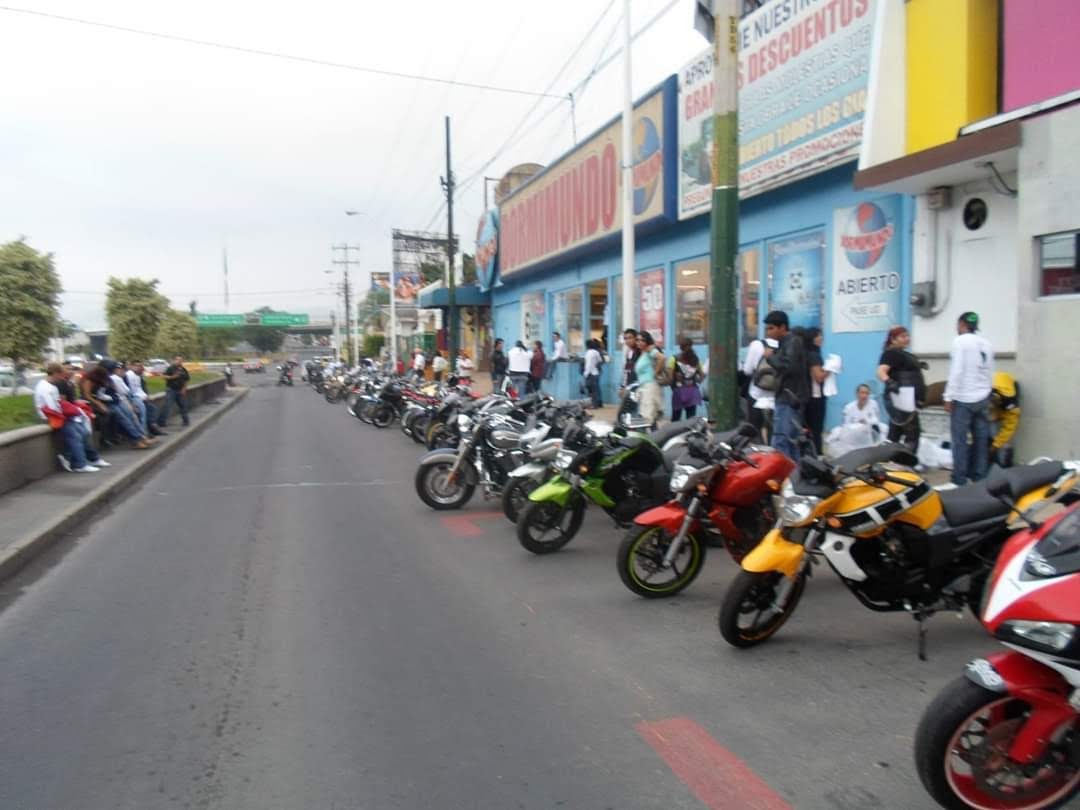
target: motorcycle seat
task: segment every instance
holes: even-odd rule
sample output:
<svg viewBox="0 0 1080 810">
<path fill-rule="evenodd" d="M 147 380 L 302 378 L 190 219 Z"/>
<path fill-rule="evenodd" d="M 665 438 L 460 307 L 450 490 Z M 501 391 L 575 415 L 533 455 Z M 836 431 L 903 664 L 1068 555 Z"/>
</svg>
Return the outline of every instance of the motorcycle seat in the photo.
<svg viewBox="0 0 1080 810">
<path fill-rule="evenodd" d="M 839 457 L 833 464 L 840 474 L 849 474 L 869 465 L 892 462 L 906 466 L 914 466 L 919 461 L 905 445 L 894 443 L 884 443 L 879 445 L 853 450 Z"/>
<path fill-rule="evenodd" d="M 696 424 L 695 420 L 682 420 L 678 422 L 674 422 L 657 429 L 656 431 L 650 434 L 650 439 L 656 444 L 661 447 L 669 440 L 692 429 Z"/>
<path fill-rule="evenodd" d="M 984 483 L 978 482 L 954 489 L 941 491 L 939 495 L 946 520 L 951 526 L 956 527 L 1005 515 L 1011 510 L 1005 503 L 988 492 Z"/>
<path fill-rule="evenodd" d="M 1026 465 L 1008 468 L 994 468 L 988 476 L 987 485 L 1002 479 L 1008 482 L 1010 495 L 1013 499 L 1017 499 L 1037 488 L 1049 485 L 1058 479 L 1064 472 L 1064 464 L 1058 461 L 1048 461 L 1030 465 Z"/>
</svg>

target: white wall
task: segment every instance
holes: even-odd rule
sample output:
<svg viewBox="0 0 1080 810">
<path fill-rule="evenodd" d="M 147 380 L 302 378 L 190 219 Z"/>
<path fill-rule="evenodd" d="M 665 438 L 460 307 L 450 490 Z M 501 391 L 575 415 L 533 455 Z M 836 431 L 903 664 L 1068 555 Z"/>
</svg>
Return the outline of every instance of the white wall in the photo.
<svg viewBox="0 0 1080 810">
<path fill-rule="evenodd" d="M 1072 296 L 1040 301 L 1036 236 L 1080 228 L 1080 107 L 1070 107 L 1023 123 L 1019 171 L 1020 191 L 1018 225 L 1018 282 L 1014 292 L 1019 300 L 1020 327 L 1016 377 L 1020 380 L 1022 417 L 1018 446 L 1022 458 L 1043 455 L 1080 459 L 1080 374 L 1077 370 L 1080 318 L 1080 297 Z"/>
</svg>

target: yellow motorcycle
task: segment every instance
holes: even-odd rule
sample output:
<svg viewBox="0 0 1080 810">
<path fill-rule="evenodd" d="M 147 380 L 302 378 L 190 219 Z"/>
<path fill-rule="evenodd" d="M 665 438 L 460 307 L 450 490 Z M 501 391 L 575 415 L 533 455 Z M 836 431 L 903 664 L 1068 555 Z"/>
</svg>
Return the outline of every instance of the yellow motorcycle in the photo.
<svg viewBox="0 0 1080 810">
<path fill-rule="evenodd" d="M 1018 513 L 1041 501 L 1068 504 L 1080 499 L 1075 487 L 1080 480 L 1080 464 L 1049 461 L 992 472 L 991 480 L 1005 478 L 1013 506 L 990 494 L 985 481 L 938 492 L 912 468 L 917 461 L 904 446 L 890 444 L 853 451 L 832 462 L 806 456 L 775 496 L 777 524 L 741 562 L 741 566 L 719 610 L 719 629 L 726 641 L 737 647 L 751 647 L 769 639 L 795 611 L 813 564 L 824 558 L 858 600 L 873 611 L 908 611 L 920 623 L 919 655 L 925 657 L 925 620 L 937 610 L 960 610 L 966 605 L 977 613 L 987 577 Z"/>
</svg>

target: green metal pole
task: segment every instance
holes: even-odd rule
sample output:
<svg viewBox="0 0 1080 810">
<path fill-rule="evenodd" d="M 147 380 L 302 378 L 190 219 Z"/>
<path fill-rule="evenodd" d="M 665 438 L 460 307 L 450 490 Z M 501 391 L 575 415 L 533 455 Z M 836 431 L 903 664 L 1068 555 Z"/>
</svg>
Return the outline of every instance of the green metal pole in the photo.
<svg viewBox="0 0 1080 810">
<path fill-rule="evenodd" d="M 710 401 L 709 415 L 719 429 L 731 429 L 738 420 L 738 389 L 736 376 L 738 351 L 737 311 L 738 193 L 738 161 L 737 66 L 738 0 L 714 0 L 715 15 L 714 56 L 714 125 L 713 186 L 711 220 L 711 310 L 709 322 L 710 363 L 708 385 Z"/>
<path fill-rule="evenodd" d="M 448 233 L 447 245 L 448 261 L 448 306 L 447 341 L 449 360 L 452 368 L 456 362 L 457 350 L 457 320 L 455 262 L 456 247 L 454 243 L 453 214 L 453 208 L 455 185 L 451 162 L 450 117 L 446 115 L 445 119 L 446 141 L 446 184 L 448 221 L 447 225 Z"/>
</svg>

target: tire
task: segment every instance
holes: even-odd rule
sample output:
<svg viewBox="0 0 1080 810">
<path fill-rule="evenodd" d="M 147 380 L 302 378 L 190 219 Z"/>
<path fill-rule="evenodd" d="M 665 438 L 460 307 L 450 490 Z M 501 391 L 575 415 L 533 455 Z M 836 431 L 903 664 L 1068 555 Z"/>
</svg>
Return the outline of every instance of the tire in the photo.
<svg viewBox="0 0 1080 810">
<path fill-rule="evenodd" d="M 781 612 L 771 617 L 763 624 L 756 623 L 749 628 L 741 628 L 738 623 L 741 617 L 756 609 L 759 619 L 764 609 L 774 602 L 777 589 L 787 578 L 779 572 L 756 573 L 740 570 L 727 591 L 718 616 L 719 629 L 724 639 L 735 647 L 746 648 L 762 643 L 772 636 L 784 624 L 794 611 L 805 589 L 806 575 L 804 569 L 798 572 L 792 585 L 787 591 L 785 603 L 781 607 Z"/>
<path fill-rule="evenodd" d="M 692 583 L 703 568 L 706 553 L 706 549 L 697 533 L 688 533 L 671 568 L 663 569 L 660 564 L 674 537 L 661 527 L 635 525 L 627 533 L 620 545 L 617 555 L 617 567 L 620 578 L 625 586 L 634 593 L 645 598 L 664 598 L 678 594 Z M 666 573 L 672 574 L 665 580 L 651 580 L 650 574 Z"/>
<path fill-rule="evenodd" d="M 430 449 L 435 449 L 431 443 L 434 432 L 441 426 L 446 426 L 444 421 L 436 419 L 429 419 L 425 431 L 423 438 L 423 443 Z"/>
<path fill-rule="evenodd" d="M 572 540 L 582 524 L 585 511 L 584 499 L 578 493 L 572 493 L 565 511 L 557 504 L 551 501 L 536 502 L 531 501 L 518 513 L 517 528 L 517 538 L 522 547 L 534 554 L 540 555 L 552 553 L 559 550 Z M 570 519 L 566 523 L 560 526 L 548 540 L 550 525 L 562 513 L 562 520 Z"/>
<path fill-rule="evenodd" d="M 504 514 L 511 523 L 516 523 L 520 512 L 527 502 L 528 496 L 539 484 L 537 480 L 530 478 L 515 478 L 510 480 L 503 490 L 501 503 Z"/>
<path fill-rule="evenodd" d="M 1029 705 L 1025 702 L 1006 694 L 992 692 L 961 676 L 948 684 L 925 710 L 915 734 L 915 764 L 922 783 L 931 796 L 942 806 L 951 810 L 969 810 L 974 807 L 1005 806 L 994 793 L 983 790 L 981 784 L 996 774 L 983 772 L 976 778 L 971 772 L 970 764 L 952 752 L 959 747 L 962 735 L 966 737 L 972 733 L 971 725 L 980 714 L 998 718 L 997 722 L 985 729 L 993 735 L 995 729 L 1002 735 L 993 751 L 1006 746 L 1019 726 Z M 1072 762 L 1070 767 L 1058 769 L 1060 783 L 1043 785 L 1041 791 L 1030 797 L 1030 803 L 1025 804 L 1009 802 L 1008 806 L 1017 810 L 1046 810 L 1063 806 L 1080 791 L 1080 762 Z M 1000 762 L 1007 761 L 1007 757 L 991 755 L 982 761 Z M 965 773 L 957 773 L 953 769 L 958 764 Z M 1010 733 L 1009 725 L 1016 726 Z"/>
<path fill-rule="evenodd" d="M 434 429 L 430 430 L 428 434 L 428 442 L 427 446 L 429 450 L 435 450 L 441 448 L 448 448 L 457 446 L 450 428 L 444 423 L 437 423 Z"/>
<path fill-rule="evenodd" d="M 389 405 L 383 404 L 374 408 L 371 414 L 371 424 L 378 428 L 382 429 L 388 427 L 394 420 L 395 414 L 393 408 Z"/>
<path fill-rule="evenodd" d="M 428 424 L 430 417 L 426 415 L 422 415 L 414 419 L 410 426 L 411 428 L 411 437 L 413 441 L 419 444 L 424 444 Z"/>
<path fill-rule="evenodd" d="M 464 473 L 459 473 L 457 484 L 450 484 L 444 480 L 453 466 L 451 461 L 440 461 L 422 465 L 418 468 L 415 478 L 416 491 L 423 502 L 435 510 L 444 510 L 459 509 L 467 503 L 475 491 L 475 485 L 467 483 Z"/>
</svg>

